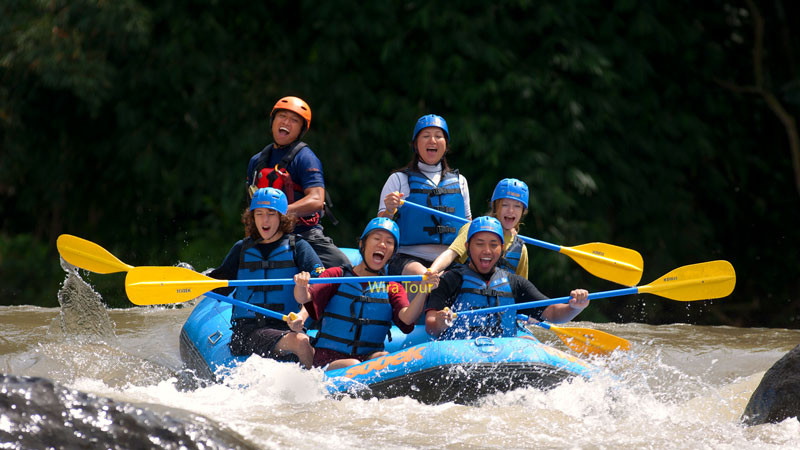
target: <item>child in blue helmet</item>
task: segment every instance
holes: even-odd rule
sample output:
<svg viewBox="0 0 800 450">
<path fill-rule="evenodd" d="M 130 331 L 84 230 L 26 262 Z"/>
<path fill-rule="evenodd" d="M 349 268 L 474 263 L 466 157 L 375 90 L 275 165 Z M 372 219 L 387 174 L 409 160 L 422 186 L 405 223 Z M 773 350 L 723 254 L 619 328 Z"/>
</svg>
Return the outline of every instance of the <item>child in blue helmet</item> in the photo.
<svg viewBox="0 0 800 450">
<path fill-rule="evenodd" d="M 503 255 L 498 264 L 507 270 L 528 279 L 528 254 L 527 249 L 522 241 L 518 236 L 520 222 L 528 212 L 529 193 L 528 186 L 523 181 L 512 178 L 507 178 L 500 181 L 495 187 L 490 203 L 490 212 L 486 215 L 498 219 L 502 226 L 505 245 Z M 439 272 L 446 269 L 455 261 L 462 264 L 466 263 L 467 257 L 467 248 L 466 244 L 469 224 L 465 224 L 459 231 L 458 235 L 453 242 L 433 263 L 430 267 L 431 272 Z"/>
<path fill-rule="evenodd" d="M 442 117 L 431 114 L 420 117 L 413 131 L 411 144 L 413 155 L 410 163 L 405 167 L 391 174 L 382 189 L 378 211 L 380 217 L 395 218 L 401 230 L 401 242 L 396 256 L 389 264 L 388 273 L 392 275 L 410 275 L 423 274 L 431 264 L 454 240 L 461 223 L 425 213 L 411 207 L 400 208 L 401 201 L 406 200 L 435 208 L 466 219 L 471 219 L 468 184 L 464 176 L 449 167 L 445 156 L 449 149 L 450 136 L 446 121 Z"/>
<path fill-rule="evenodd" d="M 479 336 L 516 336 L 516 311 L 479 315 L 457 315 L 459 311 L 471 310 L 548 299 L 530 281 L 497 266 L 503 252 L 504 235 L 502 226 L 496 218 L 484 216 L 475 219 L 469 226 L 467 241 L 467 252 L 469 256 L 467 265 L 457 265 L 442 276 L 438 287 L 430 293 L 426 310 L 426 329 L 429 334 L 445 339 L 470 339 Z M 581 289 L 576 289 L 570 292 L 571 298 L 568 303 L 551 305 L 544 308 L 537 308 L 530 314 L 533 319 L 560 323 L 570 321 L 589 304 L 588 291 Z M 451 313 L 456 313 L 455 320 Z"/>
<path fill-rule="evenodd" d="M 242 215 L 246 236 L 232 247 L 221 266 L 211 271 L 208 275 L 217 279 L 255 279 L 290 278 L 302 271 L 316 274 L 322 271 L 322 264 L 318 256 L 307 242 L 292 234 L 296 219 L 294 215 L 287 215 L 287 199 L 283 192 L 274 188 L 261 188 L 255 191 L 249 207 Z M 308 317 L 307 311 L 295 303 L 292 286 L 255 286 L 251 287 L 237 287 L 233 294 L 236 299 L 286 315 L 293 312 L 298 314 L 299 318 L 288 323 L 262 315 L 238 306 L 232 307 L 232 335 L 230 346 L 232 354 L 242 356 L 257 354 L 264 357 L 287 361 L 298 360 L 305 368 L 311 368 L 313 360 L 313 350 L 308 337 L 303 331 L 304 322 Z"/>
<path fill-rule="evenodd" d="M 396 223 L 386 218 L 375 218 L 369 222 L 361 236 L 359 243 L 362 260 L 358 265 L 327 268 L 319 278 L 348 276 L 354 278 L 352 283 L 309 285 L 310 274 L 304 272 L 296 275 L 294 292 L 296 301 L 304 305 L 312 318 L 322 320 L 315 345 L 314 366 L 331 370 L 349 366 L 388 354 L 383 349 L 385 340 L 393 322 L 404 334 L 413 331 L 415 322 L 422 312 L 427 295 L 418 295 L 409 303 L 405 288 L 397 282 L 359 282 L 358 277 L 382 275 L 386 265 L 398 247 L 400 232 Z M 438 283 L 438 275 L 433 275 L 426 281 L 429 293 Z"/>
</svg>

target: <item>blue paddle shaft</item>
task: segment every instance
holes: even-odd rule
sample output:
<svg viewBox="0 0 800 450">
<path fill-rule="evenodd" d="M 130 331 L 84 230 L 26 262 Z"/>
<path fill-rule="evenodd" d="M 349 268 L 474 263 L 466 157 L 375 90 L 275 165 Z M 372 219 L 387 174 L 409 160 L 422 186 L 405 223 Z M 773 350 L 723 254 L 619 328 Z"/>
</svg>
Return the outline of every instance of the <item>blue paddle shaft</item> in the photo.
<svg viewBox="0 0 800 450">
<path fill-rule="evenodd" d="M 469 222 L 469 220 L 419 204 L 405 200 L 402 205 L 408 205 L 438 216 L 449 218 L 465 224 Z M 553 244 L 532 238 L 519 235 L 518 236 L 523 242 L 553 251 L 560 252 L 561 246 Z"/>
<path fill-rule="evenodd" d="M 545 322 L 538 321 L 533 324 L 549 330 L 551 329 L 551 325 Z M 524 314 L 517 314 L 517 320 L 526 323 L 528 323 L 529 318 L 530 317 Z"/>
<path fill-rule="evenodd" d="M 561 251 L 562 246 L 557 245 L 520 235 L 517 235 L 519 239 L 526 243 L 557 252 Z"/>
<path fill-rule="evenodd" d="M 207 292 L 203 295 L 217 300 L 223 302 L 242 307 L 249 310 L 262 314 L 262 315 L 280 320 L 284 320 L 284 315 L 271 310 L 260 307 L 225 296 L 212 292 Z"/>
<path fill-rule="evenodd" d="M 309 279 L 309 284 L 330 284 L 341 283 L 364 282 L 418 282 L 423 281 L 423 275 L 399 275 L 395 276 L 356 277 L 335 277 L 313 278 Z M 283 279 L 266 279 L 244 280 L 229 280 L 227 285 L 232 287 L 241 286 L 259 286 L 282 285 L 291 285 L 295 284 L 294 279 L 289 278 Z"/>
<path fill-rule="evenodd" d="M 558 298 L 543 300 L 520 303 L 516 304 L 464 311 L 456 311 L 457 315 L 468 316 L 466 315 L 484 314 L 508 311 L 511 310 L 515 311 L 521 309 L 527 309 L 563 303 L 568 303 L 572 296 L 565 296 Z M 638 293 L 638 287 L 630 287 L 621 289 L 592 293 L 588 295 L 588 300 L 593 300 L 626 295 L 630 295 Z"/>
</svg>

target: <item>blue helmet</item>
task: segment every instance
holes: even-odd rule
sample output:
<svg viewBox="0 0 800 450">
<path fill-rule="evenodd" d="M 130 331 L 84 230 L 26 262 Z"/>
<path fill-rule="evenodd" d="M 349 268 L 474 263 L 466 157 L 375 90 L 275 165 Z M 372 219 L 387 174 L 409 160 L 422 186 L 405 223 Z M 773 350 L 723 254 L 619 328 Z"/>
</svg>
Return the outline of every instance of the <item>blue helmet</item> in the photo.
<svg viewBox="0 0 800 450">
<path fill-rule="evenodd" d="M 440 116 L 432 114 L 428 114 L 430 115 L 425 115 L 419 118 L 414 128 L 411 141 L 414 142 L 417 136 L 422 129 L 429 127 L 437 127 L 443 130 L 445 135 L 445 139 L 449 142 L 449 133 L 447 125 L 445 119 Z"/>
<path fill-rule="evenodd" d="M 283 191 L 270 187 L 258 189 L 254 194 L 250 204 L 250 209 L 251 211 L 258 208 L 272 209 L 284 215 L 286 215 L 288 208 L 288 202 L 286 196 Z"/>
<path fill-rule="evenodd" d="M 496 218 L 488 216 L 482 216 L 472 220 L 469 227 L 467 237 L 467 242 L 469 242 L 473 235 L 476 233 L 485 231 L 494 233 L 499 236 L 501 243 L 504 244 L 504 240 L 503 229 L 500 223 Z"/>
<path fill-rule="evenodd" d="M 513 178 L 505 178 L 498 183 L 495 188 L 491 200 L 492 204 L 495 200 L 502 199 L 511 199 L 519 201 L 523 204 L 526 209 L 528 208 L 529 194 L 528 186 L 523 181 Z"/>
<path fill-rule="evenodd" d="M 396 251 L 398 247 L 400 239 L 400 233 L 398 225 L 391 219 L 383 217 L 377 217 L 370 221 L 365 228 L 360 238 L 362 240 L 375 230 L 381 229 L 390 233 L 393 237 L 395 241 L 394 250 Z"/>
</svg>

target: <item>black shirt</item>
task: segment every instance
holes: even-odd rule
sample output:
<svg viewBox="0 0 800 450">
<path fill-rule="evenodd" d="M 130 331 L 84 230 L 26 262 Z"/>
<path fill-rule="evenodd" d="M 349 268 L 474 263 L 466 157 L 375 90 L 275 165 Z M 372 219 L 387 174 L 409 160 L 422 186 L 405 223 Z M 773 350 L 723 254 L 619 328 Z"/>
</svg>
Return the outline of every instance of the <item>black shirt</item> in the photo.
<svg viewBox="0 0 800 450">
<path fill-rule="evenodd" d="M 427 301 L 426 310 L 441 310 L 448 306 L 451 310 L 459 294 L 462 284 L 464 271 L 468 269 L 466 265 L 458 264 L 444 274 L 440 279 L 438 287 L 431 292 Z M 516 303 L 522 303 L 548 299 L 528 280 L 516 274 L 507 272 L 510 287 Z M 541 321 L 543 312 L 546 307 L 538 307 L 527 310 L 532 318 Z M 485 275 L 478 273 L 487 283 L 497 269 L 496 267 L 491 273 Z"/>
</svg>

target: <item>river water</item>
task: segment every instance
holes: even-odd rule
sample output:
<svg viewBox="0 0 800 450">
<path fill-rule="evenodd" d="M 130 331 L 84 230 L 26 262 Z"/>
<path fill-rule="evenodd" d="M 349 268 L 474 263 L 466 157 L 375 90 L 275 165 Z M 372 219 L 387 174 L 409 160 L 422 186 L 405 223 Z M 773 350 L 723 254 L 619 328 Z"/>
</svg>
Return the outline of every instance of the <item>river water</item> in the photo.
<svg viewBox="0 0 800 450">
<path fill-rule="evenodd" d="M 108 326 L 76 328 L 75 322 L 88 314 L 77 314 L 74 305 L 62 309 L 25 306 L 0 307 L 0 373 L 47 378 L 73 389 L 122 402 L 175 408 L 206 417 L 237 434 L 254 448 L 342 449 L 361 448 L 399 449 L 404 448 L 577 448 L 800 449 L 800 422 L 792 418 L 780 423 L 746 427 L 738 422 L 749 398 L 766 369 L 800 342 L 800 330 L 712 327 L 688 325 L 600 324 L 577 322 L 576 326 L 594 328 L 631 340 L 632 351 L 591 361 L 609 372 L 588 381 L 577 379 L 546 391 L 524 389 L 490 397 L 476 405 L 424 405 L 407 398 L 383 400 L 336 399 L 326 398 L 322 373 L 253 357 L 222 383 L 185 391 L 176 387 L 176 374 L 181 368 L 178 340 L 179 330 L 191 311 L 191 303 L 178 307 L 141 307 L 93 312 L 96 321 L 107 320 Z M 535 335 L 557 348 L 570 352 L 555 336 L 536 327 Z"/>
</svg>

